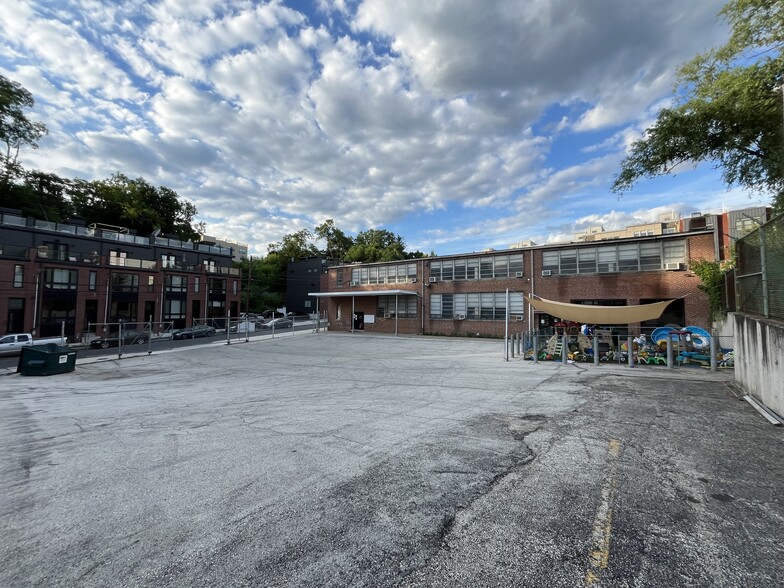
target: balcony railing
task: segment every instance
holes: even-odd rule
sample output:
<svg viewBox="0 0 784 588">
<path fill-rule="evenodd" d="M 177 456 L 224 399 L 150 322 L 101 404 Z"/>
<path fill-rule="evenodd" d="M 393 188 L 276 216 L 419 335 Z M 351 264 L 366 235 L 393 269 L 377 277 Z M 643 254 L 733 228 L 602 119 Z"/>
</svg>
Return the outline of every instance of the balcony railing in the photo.
<svg viewBox="0 0 784 588">
<path fill-rule="evenodd" d="M 157 268 L 157 262 L 155 261 L 123 257 L 109 257 L 109 266 L 133 268 L 135 269 L 156 270 Z"/>
<path fill-rule="evenodd" d="M 55 232 L 78 236 L 98 238 L 125 243 L 148 246 L 152 244 L 159 246 L 196 251 L 217 255 L 232 256 L 234 248 L 197 242 L 182 241 L 158 236 L 153 238 L 131 234 L 120 228 L 103 228 L 99 226 L 84 226 L 59 223 L 29 218 L 7 213 L 0 213 L 0 225 L 20 227 L 30 227 L 40 230 Z"/>
</svg>

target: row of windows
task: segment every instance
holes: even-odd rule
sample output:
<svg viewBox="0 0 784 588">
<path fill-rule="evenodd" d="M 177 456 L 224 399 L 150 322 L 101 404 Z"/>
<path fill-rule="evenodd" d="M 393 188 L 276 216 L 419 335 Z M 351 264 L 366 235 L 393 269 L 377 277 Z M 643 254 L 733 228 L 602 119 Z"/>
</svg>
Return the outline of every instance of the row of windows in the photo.
<svg viewBox="0 0 784 588">
<path fill-rule="evenodd" d="M 686 258 L 686 240 L 668 240 L 638 243 L 548 251 L 542 252 L 542 269 L 557 274 L 581 274 L 660 270 L 668 268 L 667 264 L 684 262 Z"/>
<path fill-rule="evenodd" d="M 417 275 L 417 263 L 410 263 L 408 264 L 401 264 L 363 267 L 351 269 L 351 283 L 355 285 L 379 284 L 392 283 L 403 283 L 410 282 L 416 279 Z M 342 285 L 342 270 L 338 270 L 337 275 L 338 285 Z"/>
<path fill-rule="evenodd" d="M 414 295 L 404 296 L 378 296 L 378 307 L 377 312 L 379 317 L 417 318 L 418 297 Z"/>
<path fill-rule="evenodd" d="M 430 319 L 468 319 L 491 320 L 505 320 L 507 312 L 506 292 L 496 292 L 494 293 L 445 294 L 433 294 L 430 299 Z M 523 296 L 518 293 L 509 293 L 509 314 L 519 316 L 524 314 Z"/>
<path fill-rule="evenodd" d="M 46 268 L 43 273 L 43 286 L 48 289 L 55 290 L 77 290 L 78 282 L 78 270 L 55 268 Z M 112 291 L 117 292 L 139 292 L 139 274 L 112 273 Z M 188 276 L 169 275 L 165 277 L 166 292 L 187 292 L 188 284 Z M 22 288 L 24 284 L 24 266 L 17 264 L 14 268 L 14 276 L 13 287 Z M 226 280 L 212 278 L 209 283 L 211 293 L 226 293 Z M 88 278 L 88 289 L 94 292 L 97 288 L 97 272 L 90 270 Z M 148 291 L 152 292 L 154 288 L 154 276 L 147 276 Z M 200 277 L 194 277 L 194 292 L 199 293 L 201 281 Z M 234 280 L 232 286 L 233 295 L 238 293 L 238 282 Z"/>
<path fill-rule="evenodd" d="M 496 278 L 519 277 L 523 275 L 523 254 L 514 254 L 476 257 L 461 259 L 432 261 L 430 265 L 430 280 L 439 281 L 466 280 Z"/>
</svg>

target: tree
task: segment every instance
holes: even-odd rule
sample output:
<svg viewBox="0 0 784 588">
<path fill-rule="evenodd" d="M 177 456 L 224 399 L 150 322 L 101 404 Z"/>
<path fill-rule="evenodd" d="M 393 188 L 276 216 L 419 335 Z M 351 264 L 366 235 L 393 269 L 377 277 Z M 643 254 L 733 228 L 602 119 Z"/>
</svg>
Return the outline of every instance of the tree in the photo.
<svg viewBox="0 0 784 588">
<path fill-rule="evenodd" d="M 723 180 L 728 187 L 736 186 L 772 194 L 776 208 L 784 212 L 784 144 L 782 94 L 784 87 L 784 4 L 778 0 L 731 0 L 719 14 L 730 23 L 732 32 L 729 41 L 721 47 L 699 55 L 679 69 L 675 105 L 660 111 L 655 122 L 642 139 L 633 143 L 612 186 L 613 192 L 622 193 L 630 189 L 638 180 L 673 173 L 681 164 L 712 161 L 721 170 Z"/>
<path fill-rule="evenodd" d="M 319 254 L 318 250 L 312 242 L 312 234 L 308 229 L 303 229 L 294 233 L 285 235 L 280 242 L 268 245 L 268 250 L 282 259 L 285 263 L 303 258 L 311 257 Z"/>
<path fill-rule="evenodd" d="M 349 237 L 341 230 L 335 226 L 333 219 L 329 219 L 315 228 L 315 236 L 326 242 L 326 247 L 323 251 L 324 256 L 330 259 L 341 260 L 345 258 L 347 252 L 353 244 L 353 240 Z"/>
<path fill-rule="evenodd" d="M 21 168 L 18 164 L 18 157 L 20 149 L 24 147 L 37 148 L 39 139 L 48 132 L 44 123 L 30 120 L 25 114 L 25 110 L 32 108 L 34 104 L 34 100 L 30 92 L 18 83 L 0 75 L 0 138 L 6 145 L 5 151 L 0 157 L 0 164 L 2 171 L 0 177 L 0 186 L 4 187 L 8 185 L 12 177 L 21 175 Z"/>
<path fill-rule="evenodd" d="M 405 244 L 402 237 L 394 234 L 387 230 L 379 229 L 371 229 L 358 233 L 354 240 L 354 245 L 346 252 L 346 260 L 357 262 L 375 262 L 392 261 L 406 259 Z"/>
<path fill-rule="evenodd" d="M 90 182 L 79 180 L 72 181 L 69 194 L 76 215 L 88 222 L 122 226 L 136 230 L 139 234 L 148 235 L 157 229 L 166 234 L 173 234 L 183 241 L 198 239 L 199 235 L 197 228 L 192 225 L 197 210 L 192 203 L 182 200 L 176 192 L 164 186 L 156 187 L 152 185 L 143 178 L 131 179 L 118 172 L 108 179 Z"/>
</svg>

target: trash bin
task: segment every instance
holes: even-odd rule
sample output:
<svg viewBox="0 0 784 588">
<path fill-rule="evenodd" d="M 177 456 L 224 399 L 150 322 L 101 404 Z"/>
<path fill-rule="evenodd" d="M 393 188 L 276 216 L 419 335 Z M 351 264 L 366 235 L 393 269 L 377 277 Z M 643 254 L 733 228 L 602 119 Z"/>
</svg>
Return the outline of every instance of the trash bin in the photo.
<svg viewBox="0 0 784 588">
<path fill-rule="evenodd" d="M 76 351 L 72 351 L 69 347 L 51 343 L 46 345 L 22 347 L 17 372 L 27 376 L 44 376 L 75 371 Z"/>
</svg>

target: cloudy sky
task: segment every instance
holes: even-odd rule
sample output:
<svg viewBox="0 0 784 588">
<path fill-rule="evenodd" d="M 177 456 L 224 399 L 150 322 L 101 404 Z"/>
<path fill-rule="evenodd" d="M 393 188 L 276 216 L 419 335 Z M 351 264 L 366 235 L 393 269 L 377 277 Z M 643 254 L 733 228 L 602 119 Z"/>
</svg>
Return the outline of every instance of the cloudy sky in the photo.
<svg viewBox="0 0 784 588">
<path fill-rule="evenodd" d="M 755 205 L 768 200 L 724 188 L 710 165 L 684 169 L 675 177 L 642 182 L 620 199 L 608 190 L 626 149 L 671 98 L 675 68 L 698 53 L 725 41 L 728 30 L 716 16 L 725 0 L 272 0 L 4 0 L 0 31 L 0 72 L 31 90 L 37 102 L 34 114 L 51 129 L 39 150 L 22 153 L 23 165 L 74 177 L 100 180 L 117 171 L 171 188 L 195 204 L 209 234 L 248 242 L 256 255 L 287 233 L 309 229 L 330 218 L 348 234 L 379 227 L 403 235 L 408 249 L 445 254 L 502 248 L 522 239 L 542 243 L 570 239 L 575 231 L 597 224 L 609 230 L 653 218 L 670 209 L 686 214 Z"/>
</svg>

